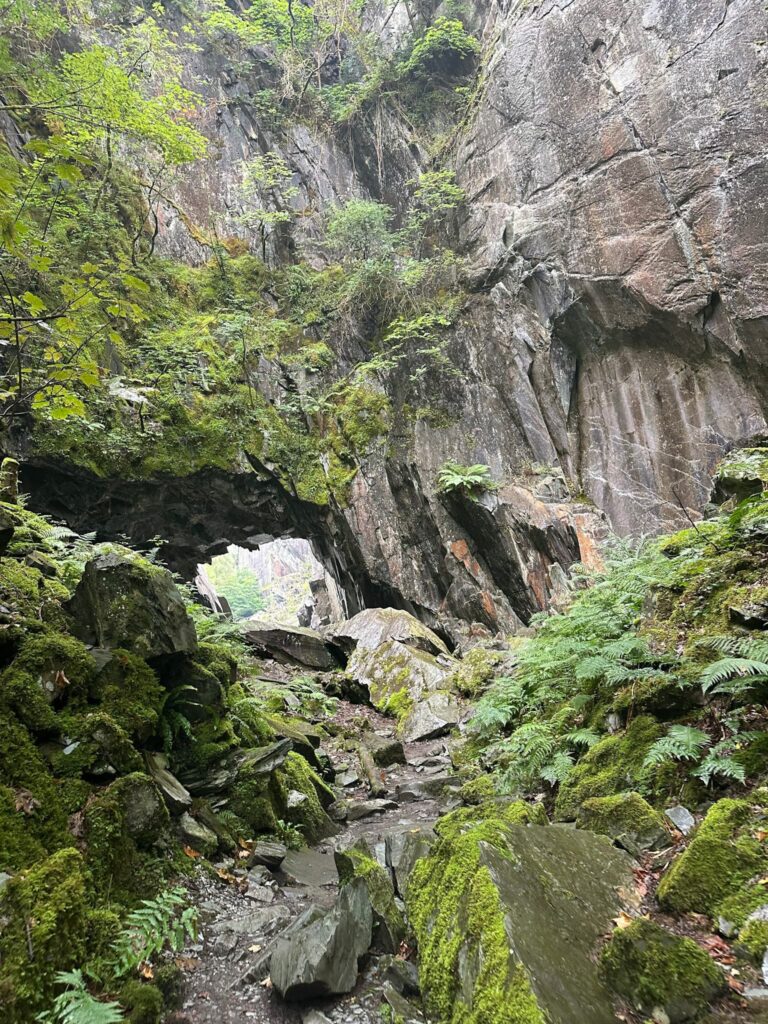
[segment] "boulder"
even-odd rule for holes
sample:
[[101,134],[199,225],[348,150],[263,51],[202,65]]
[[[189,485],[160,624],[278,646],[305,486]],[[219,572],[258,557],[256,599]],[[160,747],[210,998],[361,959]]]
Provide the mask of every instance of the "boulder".
[[449,787],[460,787],[462,781],[459,776],[449,775],[437,775],[420,779],[397,786],[395,795],[397,800],[402,803],[407,803],[438,798],[443,795],[444,790]]
[[265,619],[266,620],[252,620],[243,634],[243,639],[261,653],[283,663],[299,665],[303,667],[322,670],[337,668],[341,663],[340,654],[315,630],[300,626],[291,627]]
[[637,919],[626,928],[615,931],[601,958],[602,972],[609,986],[619,995],[630,1002],[640,1013],[677,1024],[697,1019],[708,1003],[725,989],[725,978],[723,972],[703,949],[690,939],[677,937],[649,920]]
[[392,608],[370,608],[364,610],[335,628],[331,635],[333,642],[347,651],[358,650],[374,650],[387,641],[395,640],[407,646],[435,655],[450,653],[445,644],[435,633],[408,612]]
[[[601,938],[611,927],[633,885],[632,862],[626,853],[615,848],[607,838],[572,829],[523,823],[539,819],[537,809],[520,802],[503,807],[494,805],[460,810],[442,819],[437,827],[439,840],[429,855],[416,863],[406,891],[407,916],[419,943],[420,981],[429,1017],[478,1020],[546,1020],[552,1024],[573,1024],[574,1020],[597,1024],[616,1024],[611,994],[601,978],[594,957]],[[500,1006],[509,1007],[509,1013],[498,1016]]]
[[367,800],[352,801],[348,804],[347,813],[347,821],[354,821],[377,814],[396,809],[399,805],[391,800],[383,798]]
[[370,701],[377,709],[400,715],[426,694],[447,689],[454,670],[454,660],[446,655],[437,656],[408,646],[397,640],[388,640],[376,648],[360,648],[354,652],[347,665],[347,675],[366,691]]
[[372,948],[385,953],[396,953],[405,937],[406,929],[403,915],[395,900],[395,891],[391,875],[388,869],[380,864],[365,839],[360,837],[351,845],[347,843],[341,848],[337,848],[334,855],[340,883],[344,886],[356,879],[361,879],[365,885],[373,912]]
[[429,853],[436,840],[436,834],[430,826],[406,826],[400,830],[387,834],[385,841],[385,861],[392,874],[397,894],[404,899],[408,880],[417,861]]
[[394,737],[382,737],[375,733],[367,732],[363,734],[362,741],[364,745],[370,752],[375,764],[381,767],[387,767],[394,764],[406,764],[406,758],[402,742]]
[[207,857],[211,856],[216,852],[218,845],[218,839],[215,833],[205,825],[194,818],[186,811],[178,821],[177,827],[181,840],[188,846]]
[[635,791],[614,796],[590,798],[582,804],[577,817],[577,826],[599,834],[608,836],[629,853],[636,856],[643,852],[660,849],[671,844],[671,840],[660,815]]
[[676,829],[684,835],[688,835],[695,827],[696,821],[692,813],[686,808],[680,805],[676,805],[665,810],[664,815]]
[[400,723],[399,732],[404,742],[408,743],[435,738],[449,733],[461,720],[462,710],[458,702],[449,692],[435,692],[415,704]]
[[315,906],[309,909],[276,941],[270,963],[270,975],[273,988],[285,999],[295,1001],[347,993],[354,988],[358,973],[358,961],[368,950],[371,940],[373,916],[366,886],[362,879],[355,879],[343,887],[331,912]]
[[287,847],[283,844],[278,842],[264,841],[259,841],[253,847],[249,855],[247,862],[248,866],[261,865],[268,868],[279,868],[287,854]]
[[142,658],[149,659],[171,654],[195,652],[197,644],[195,628],[170,572],[132,553],[112,550],[96,556],[89,561],[71,599],[65,607],[72,619],[72,633],[84,642],[102,648],[126,648]]

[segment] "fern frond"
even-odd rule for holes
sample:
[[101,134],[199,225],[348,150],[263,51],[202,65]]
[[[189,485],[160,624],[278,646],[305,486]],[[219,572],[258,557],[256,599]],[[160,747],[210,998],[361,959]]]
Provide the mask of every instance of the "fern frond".
[[679,725],[671,725],[666,736],[656,741],[649,750],[644,761],[644,766],[653,766],[672,760],[690,760],[698,758],[703,748],[711,742],[709,736],[701,730],[692,727]]
[[704,693],[708,692],[711,688],[735,677],[768,676],[768,662],[756,660],[745,657],[729,656],[712,663],[704,669],[700,677],[700,682]]

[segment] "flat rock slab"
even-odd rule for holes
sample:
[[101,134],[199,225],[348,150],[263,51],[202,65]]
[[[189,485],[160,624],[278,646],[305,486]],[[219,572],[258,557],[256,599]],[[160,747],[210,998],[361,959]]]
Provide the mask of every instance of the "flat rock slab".
[[288,852],[287,847],[283,844],[278,842],[260,841],[255,844],[248,858],[248,866],[260,865],[267,868],[277,868],[282,864],[286,857]]
[[418,701],[403,721],[400,730],[400,734],[405,743],[410,743],[435,738],[448,734],[461,720],[462,710],[458,702],[447,692],[434,692]]
[[396,787],[396,797],[399,802],[406,803],[424,800],[435,799],[441,796],[447,787],[459,787],[462,783],[461,777],[453,775],[439,775],[408,782]]
[[316,669],[327,670],[339,667],[341,661],[332,648],[320,634],[311,629],[303,627],[290,627],[268,620],[253,620],[243,635],[243,639],[258,650],[267,654],[278,660]]
[[364,610],[335,628],[332,635],[333,641],[348,650],[356,648],[372,650],[392,639],[434,655],[449,653],[445,644],[432,630],[406,611],[390,608],[370,608]]
[[255,910],[241,917],[215,921],[210,930],[216,935],[228,934],[254,936],[268,936],[281,928],[290,921],[292,914],[285,906],[269,907]]
[[365,800],[350,802],[348,806],[347,816],[347,820],[354,821],[377,814],[385,813],[387,811],[397,809],[398,805],[395,801],[382,798],[378,799]]
[[335,885],[338,881],[338,874],[333,855],[310,849],[304,849],[297,851],[289,851],[282,862],[281,871],[296,884],[312,887]]

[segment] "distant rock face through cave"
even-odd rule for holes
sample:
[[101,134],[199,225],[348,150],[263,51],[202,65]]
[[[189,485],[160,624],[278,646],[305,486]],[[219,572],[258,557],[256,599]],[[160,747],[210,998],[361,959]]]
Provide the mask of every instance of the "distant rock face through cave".
[[[630,0],[546,0],[538,5],[503,4],[471,15],[490,46],[476,108],[455,136],[454,164],[468,199],[457,229],[469,264],[464,305],[445,345],[454,374],[432,382],[442,421],[398,417],[397,374],[390,384],[396,419],[388,441],[361,462],[345,507],[301,502],[267,472],[210,470],[190,477],[108,482],[62,464],[31,462],[23,473],[35,507],[60,515],[75,527],[144,542],[162,535],[168,563],[189,577],[195,564],[233,543],[247,545],[262,536],[305,536],[345,594],[348,613],[382,603],[411,610],[427,622],[476,622],[493,631],[514,629],[553,601],[562,571],[577,559],[590,560],[605,524],[626,535],[682,526],[707,503],[714,464],[725,450],[765,431],[768,234],[761,211],[768,181],[768,113],[761,90],[766,13],[760,0],[727,4],[693,0],[667,5]],[[195,220],[215,214],[233,235],[244,232],[231,205],[232,187],[242,155],[279,151],[290,165],[303,203],[320,213],[353,194],[401,205],[405,183],[429,165],[429,156],[392,109],[378,142],[361,125],[348,135],[317,138],[307,126],[291,126],[282,138],[260,121],[254,97],[262,85],[256,73],[224,71],[221,56],[204,44],[192,60],[215,118],[208,125],[215,151],[195,180],[180,180],[172,199]],[[448,459],[487,465],[502,488],[475,504],[439,495],[434,480]],[[171,204],[162,210],[157,248],[177,258],[199,263],[206,255]],[[318,219],[307,216],[290,227],[292,250],[317,257]],[[355,339],[328,338],[342,366],[368,354],[363,330]]]

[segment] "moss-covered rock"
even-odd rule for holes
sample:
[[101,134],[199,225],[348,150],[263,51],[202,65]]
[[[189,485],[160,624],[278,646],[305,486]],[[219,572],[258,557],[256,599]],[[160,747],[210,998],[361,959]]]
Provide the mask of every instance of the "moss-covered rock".
[[89,803],[85,811],[85,834],[88,864],[100,889],[111,891],[116,899],[130,902],[140,895],[145,896],[156,890],[168,865],[163,862],[161,851],[152,849],[165,835],[169,825],[169,815],[159,790],[151,778],[141,773],[134,773],[114,782]]
[[106,664],[102,667],[92,685],[92,699],[99,702],[103,710],[130,736],[140,742],[147,742],[157,729],[159,715],[166,691],[161,685],[156,673],[142,658],[126,650],[114,649]]
[[486,801],[492,800],[496,791],[496,786],[493,778],[489,773],[470,780],[466,782],[461,786],[459,794],[464,803],[472,805],[479,805]]
[[609,796],[624,792],[638,791],[647,795],[653,791],[655,786],[654,770],[644,768],[644,761],[650,747],[663,733],[662,727],[650,716],[638,716],[623,733],[606,737],[592,747],[577,763],[567,779],[561,785],[555,807],[555,815],[558,820],[571,820],[576,818],[580,807],[587,799]]
[[334,855],[341,885],[347,884],[356,878],[361,878],[365,884],[373,912],[373,947],[387,953],[396,953],[405,937],[406,929],[403,916],[395,901],[395,892],[392,878],[388,870],[377,861],[365,840],[360,838],[354,845],[335,851]]
[[0,898],[0,919],[6,918],[0,933],[0,1004],[3,1008],[3,1020],[9,1024],[29,1024],[36,1012],[46,1008],[52,998],[55,972],[81,966],[85,962],[89,949],[91,899],[88,874],[81,856],[74,848],[60,851],[33,867],[14,876],[4,889]]
[[420,980],[428,1012],[436,1019],[453,1024],[542,1024],[551,1019],[588,1021],[592,1024],[611,1024],[615,1020],[609,994],[600,981],[591,955],[599,937],[619,908],[618,888],[630,883],[629,859],[602,837],[567,829],[521,824],[540,818],[541,810],[521,802],[502,802],[459,810],[443,818],[437,828],[439,839],[431,854],[416,862],[405,893],[408,916],[419,944]]
[[87,564],[73,596],[66,606],[72,621],[72,632],[86,643],[100,647],[129,649],[138,656],[149,658],[181,652],[194,652],[197,645],[195,628],[170,573],[125,548],[109,548],[91,559]]
[[[336,796],[302,756],[296,753],[290,753],[286,758],[283,766],[274,773],[278,788],[278,817],[300,828],[303,836],[309,844],[336,833],[337,829],[323,808],[334,802]],[[289,797],[291,793],[298,793],[303,799],[293,802]]]
[[455,689],[464,696],[475,697],[492,681],[504,657],[502,653],[481,647],[477,647],[469,650],[462,658],[450,681],[451,688]]
[[128,1012],[127,1020],[132,1024],[159,1024],[162,1017],[164,1007],[162,994],[159,988],[154,985],[134,980],[128,982],[123,988],[120,995],[120,1002]]
[[648,920],[638,919],[626,928],[615,931],[601,958],[601,965],[608,985],[642,1013],[655,1016],[661,1011],[672,1024],[695,1020],[707,1006],[726,986],[723,973],[704,951],[692,940],[678,937]]
[[764,812],[744,800],[722,799],[712,807],[696,831],[687,848],[670,867],[660,881],[657,896],[662,905],[677,912],[691,911],[713,915],[724,900],[735,895],[750,878],[766,870],[768,863],[763,846],[750,832],[765,823]]
[[608,836],[633,855],[670,844],[669,835],[660,816],[639,793],[631,792],[611,796],[590,798],[582,803],[578,813],[577,822],[578,827]]

